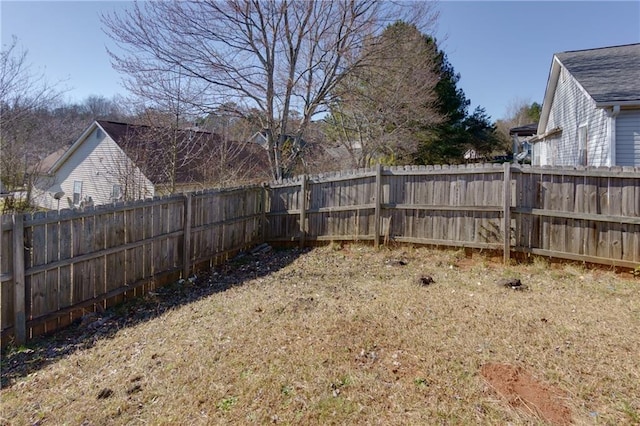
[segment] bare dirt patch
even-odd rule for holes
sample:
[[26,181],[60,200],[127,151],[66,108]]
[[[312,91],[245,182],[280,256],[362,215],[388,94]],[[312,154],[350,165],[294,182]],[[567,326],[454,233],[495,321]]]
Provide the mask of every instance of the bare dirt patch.
[[507,364],[490,363],[482,366],[481,374],[487,381],[510,405],[530,414],[538,415],[553,425],[566,425],[571,423],[571,411],[560,401],[561,392],[548,385],[538,381],[521,367]]

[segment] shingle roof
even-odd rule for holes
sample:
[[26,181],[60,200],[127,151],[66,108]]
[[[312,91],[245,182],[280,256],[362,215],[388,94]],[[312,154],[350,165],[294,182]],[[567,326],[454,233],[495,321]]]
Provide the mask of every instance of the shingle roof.
[[511,128],[509,131],[509,135],[527,136],[531,136],[536,134],[538,125],[538,123],[531,123],[533,124],[528,124],[523,126]]
[[44,174],[48,173],[55,163],[62,157],[69,147],[70,146],[65,146],[50,154],[37,164],[29,168],[30,173],[36,172],[34,173]]
[[627,45],[558,53],[555,55],[560,61],[577,80],[597,103],[607,103],[636,101],[640,102],[640,43]]
[[[175,134],[175,143],[177,155],[176,182],[181,184],[199,182],[206,182],[210,176],[211,162],[225,154],[232,157],[231,161],[238,164],[228,164],[227,167],[239,167],[241,163],[250,160],[256,168],[256,172],[267,168],[268,160],[265,149],[245,143],[233,142],[224,142],[219,134],[186,129],[180,129]],[[146,177],[154,184],[168,183],[169,179],[166,163],[171,160],[172,141],[174,134],[170,129],[99,120],[98,124],[141,170]],[[233,155],[229,155],[229,150],[233,150]]]

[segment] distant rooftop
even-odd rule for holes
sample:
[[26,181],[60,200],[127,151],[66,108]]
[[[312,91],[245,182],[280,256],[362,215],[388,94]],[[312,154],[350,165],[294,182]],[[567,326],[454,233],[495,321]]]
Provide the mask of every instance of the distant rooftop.
[[537,131],[538,123],[532,123],[523,126],[511,128],[509,132],[510,135],[527,136],[531,136],[535,135]]
[[558,53],[555,55],[597,103],[607,103],[636,101],[640,103],[640,43],[627,45]]

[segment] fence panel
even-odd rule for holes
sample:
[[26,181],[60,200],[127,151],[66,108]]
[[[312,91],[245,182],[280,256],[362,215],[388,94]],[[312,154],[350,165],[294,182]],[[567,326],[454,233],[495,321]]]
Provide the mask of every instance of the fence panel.
[[383,208],[382,218],[384,238],[400,241],[461,246],[497,248],[503,239],[502,220],[502,199],[504,179],[504,170],[493,165],[477,165],[472,167],[464,166],[443,166],[397,167],[384,169],[382,178]]
[[525,166],[513,169],[518,189],[514,213],[516,217],[516,226],[514,250],[562,258],[629,267],[637,266],[640,261],[640,175],[640,169],[616,167],[609,168],[577,167],[562,167],[558,168]]
[[[229,191],[213,191],[197,194],[192,199],[191,234],[184,236],[187,197],[181,195],[87,209],[83,211],[40,212],[22,216],[24,223],[19,231],[24,233],[24,285],[26,318],[20,323],[27,326],[27,338],[67,325],[86,311],[118,303],[126,297],[140,295],[156,286],[175,279],[183,272],[185,239],[193,237],[195,243],[188,242],[192,260],[233,252],[262,241],[263,211],[263,187],[250,187]],[[4,215],[1,222],[0,249],[0,323],[3,345],[14,335],[16,327],[16,282],[13,269],[16,254],[13,248],[14,216]]]
[[327,175],[312,177],[308,180],[306,199],[306,222],[307,238],[311,240],[318,239],[344,239],[357,240],[373,238],[376,195],[376,175],[369,171],[364,171],[358,174],[345,172],[332,175]]
[[272,185],[269,190],[269,195],[270,209],[267,214],[267,228],[266,239],[273,241],[293,241],[298,239],[300,227],[299,218],[301,199],[301,183],[297,180],[276,185]]

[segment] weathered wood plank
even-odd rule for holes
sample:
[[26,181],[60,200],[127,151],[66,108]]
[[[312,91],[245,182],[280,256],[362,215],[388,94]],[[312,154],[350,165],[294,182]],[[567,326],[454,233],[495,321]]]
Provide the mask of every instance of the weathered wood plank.
[[[610,205],[609,216],[622,216],[622,205],[623,183],[621,178],[609,178],[608,197],[610,201]],[[623,259],[623,236],[622,227],[620,223],[610,226],[609,231],[610,257],[614,259]]]
[[21,345],[25,343],[27,338],[26,322],[27,318],[26,300],[28,296],[24,273],[25,263],[23,254],[25,250],[24,241],[24,218],[22,214],[13,215],[13,222],[12,243],[10,246],[14,252],[12,270],[14,289],[14,298],[12,302],[14,316],[13,320],[14,336],[17,344]]
[[511,244],[511,176],[510,172],[511,170],[509,162],[504,164],[503,203],[503,263],[508,264],[510,260]]
[[[0,278],[0,330],[5,330],[14,326],[15,289],[14,272],[14,254],[16,251],[14,246],[25,243],[14,242],[14,237],[13,233],[14,225],[14,217],[11,215],[2,215],[0,218]],[[24,271],[24,256],[22,256],[23,269]],[[22,299],[23,306],[25,297],[23,294]],[[21,237],[24,238],[24,231]],[[24,279],[23,275],[20,279]]]
[[375,187],[375,204],[374,221],[373,228],[374,245],[377,249],[379,246],[379,241],[381,229],[382,210],[383,198],[384,191],[382,177],[382,167],[379,163],[376,168]]
[[[610,248],[610,226],[599,221],[596,226],[598,239],[597,244],[596,257],[608,258],[611,252]],[[610,215],[609,180],[609,177],[602,177],[598,179],[598,199],[599,213],[608,216]]]
[[[72,223],[67,214],[61,214],[59,226],[59,261],[64,261],[71,262],[72,252]],[[60,282],[59,289],[59,303],[60,309],[73,305],[72,267],[70,262],[59,267],[59,278]],[[61,319],[61,326],[65,325]],[[66,319],[70,322],[70,317]]]
[[[628,217],[640,217],[640,200],[635,200],[635,186],[639,186],[634,180],[628,179],[621,179],[621,187],[621,215]],[[640,233],[640,227],[624,225],[622,228],[622,259],[630,261],[636,260],[636,256],[640,256],[640,239],[636,243],[635,236]]]
[[[58,211],[50,211],[46,213],[48,219],[57,220],[48,223],[46,226],[46,251],[47,263],[58,262],[60,250],[59,245],[60,238],[59,233]],[[55,268],[46,272],[45,275],[46,288],[47,292],[46,297],[46,313],[54,312],[60,309],[60,302],[59,298],[60,294],[59,281],[59,269]],[[50,325],[55,329],[57,325],[56,323]],[[48,329],[51,327],[45,327]]]

